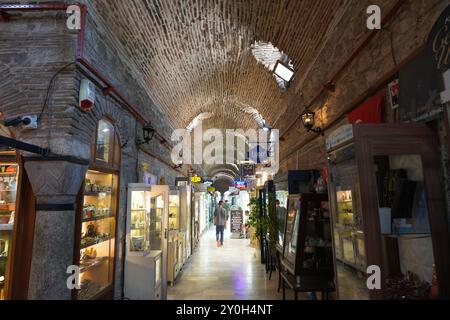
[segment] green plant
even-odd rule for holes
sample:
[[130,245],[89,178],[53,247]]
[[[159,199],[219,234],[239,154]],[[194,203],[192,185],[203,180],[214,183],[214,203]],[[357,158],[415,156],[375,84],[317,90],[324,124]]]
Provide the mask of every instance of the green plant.
[[255,230],[253,237],[261,242],[261,236],[264,235],[266,240],[274,251],[276,247],[277,221],[275,203],[275,194],[269,194],[268,197],[269,201],[267,202],[273,205],[267,205],[267,215],[263,217],[260,216],[259,207],[259,202],[258,198],[254,197],[251,198],[249,203],[250,213],[248,220],[248,225]]

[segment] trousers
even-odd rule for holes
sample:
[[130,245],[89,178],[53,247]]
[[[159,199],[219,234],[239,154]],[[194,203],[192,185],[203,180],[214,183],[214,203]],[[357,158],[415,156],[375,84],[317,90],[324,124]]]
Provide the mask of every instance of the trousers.
[[216,241],[220,241],[220,242],[223,246],[224,238],[224,226],[222,225],[216,225]]

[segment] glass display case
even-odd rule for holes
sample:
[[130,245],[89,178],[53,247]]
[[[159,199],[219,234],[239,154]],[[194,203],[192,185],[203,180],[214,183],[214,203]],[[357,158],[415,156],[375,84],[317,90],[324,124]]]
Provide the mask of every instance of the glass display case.
[[163,290],[165,278],[163,275],[163,262],[166,257],[165,249],[163,239],[163,231],[164,225],[168,221],[163,217],[167,214],[165,202],[165,193],[156,192],[152,189],[157,189],[161,186],[151,186],[147,184],[128,184],[127,242],[127,249],[125,261],[124,292],[126,298],[134,300],[159,300],[163,298]]
[[172,231],[178,231],[180,227],[179,228],[180,216],[180,197],[178,191],[171,191],[171,193],[169,196],[169,230]]
[[[434,132],[424,124],[382,124],[376,125],[362,124],[347,126],[332,133],[327,140],[330,191],[335,262],[339,299],[427,299],[450,296],[450,276],[448,272],[450,266],[447,260],[440,258],[450,253],[449,242],[448,223],[446,218],[442,190],[440,186],[440,165]],[[381,272],[381,289],[368,291],[366,283],[367,275],[366,266],[379,265]]]
[[78,293],[78,299],[94,299],[112,286],[113,282],[115,250],[116,216],[117,187],[118,179],[116,175],[97,171],[89,170],[86,176],[84,187],[83,206],[81,218],[81,230],[79,264],[80,266],[80,279],[81,289]]
[[286,216],[287,206],[289,194],[287,191],[276,191],[276,198],[280,203],[279,207],[276,209],[278,225],[277,249],[280,252],[282,252],[284,243],[284,237],[286,220]]
[[331,231],[328,201],[328,196],[321,194],[303,194],[301,195],[290,195],[288,203],[289,209],[287,215],[285,246],[282,263],[291,274],[297,276],[317,276],[322,275],[332,279],[334,275],[333,270],[332,246]]
[[11,265],[10,257],[11,255],[16,207],[17,188],[19,173],[19,166],[16,164],[0,162],[0,300],[6,299],[6,286],[10,272]]
[[300,195],[290,195],[289,197],[287,214],[286,223],[285,240],[285,244],[283,252],[283,259],[286,265],[287,263],[292,271],[295,265],[297,249],[298,232],[300,219],[300,215],[301,201]]
[[128,219],[129,223],[128,242],[128,253],[135,253],[146,254],[150,249],[150,200],[151,200],[149,187],[145,185],[141,185],[129,184],[129,215]]
[[151,250],[162,250],[163,246],[163,221],[165,205],[164,200],[164,195],[160,195],[151,198],[150,224],[150,246]]
[[168,251],[168,260],[167,277],[167,281],[173,285],[177,276],[179,272],[180,268],[178,260],[180,256],[179,252],[180,248],[179,242],[180,240],[179,222],[180,218],[180,195],[178,190],[172,189],[174,190],[170,190],[169,199],[169,220],[169,228]]

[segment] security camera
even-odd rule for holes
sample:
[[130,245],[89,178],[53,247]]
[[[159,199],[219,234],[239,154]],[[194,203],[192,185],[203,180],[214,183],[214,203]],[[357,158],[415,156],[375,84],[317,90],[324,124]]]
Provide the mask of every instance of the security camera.
[[22,124],[23,129],[37,129],[38,127],[38,120],[36,115],[32,115],[30,116],[18,117],[13,119],[5,120],[3,124],[7,127],[17,127]]
[[24,116],[22,119],[23,128],[26,129],[33,129],[33,130],[38,128],[38,120],[36,115],[31,115],[33,116]]

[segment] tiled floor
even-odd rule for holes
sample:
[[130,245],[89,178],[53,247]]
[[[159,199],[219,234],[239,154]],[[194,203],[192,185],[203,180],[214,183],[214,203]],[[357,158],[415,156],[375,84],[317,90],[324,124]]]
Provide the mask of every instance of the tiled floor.
[[278,281],[277,271],[273,273],[272,280],[269,280],[264,267],[256,258],[254,249],[249,246],[250,240],[237,239],[230,239],[228,233],[223,247],[217,249],[215,239],[215,231],[209,231],[203,236],[193,254],[184,267],[176,282],[174,287],[168,287],[168,299],[173,300],[278,300],[282,299],[281,293],[277,293]]

